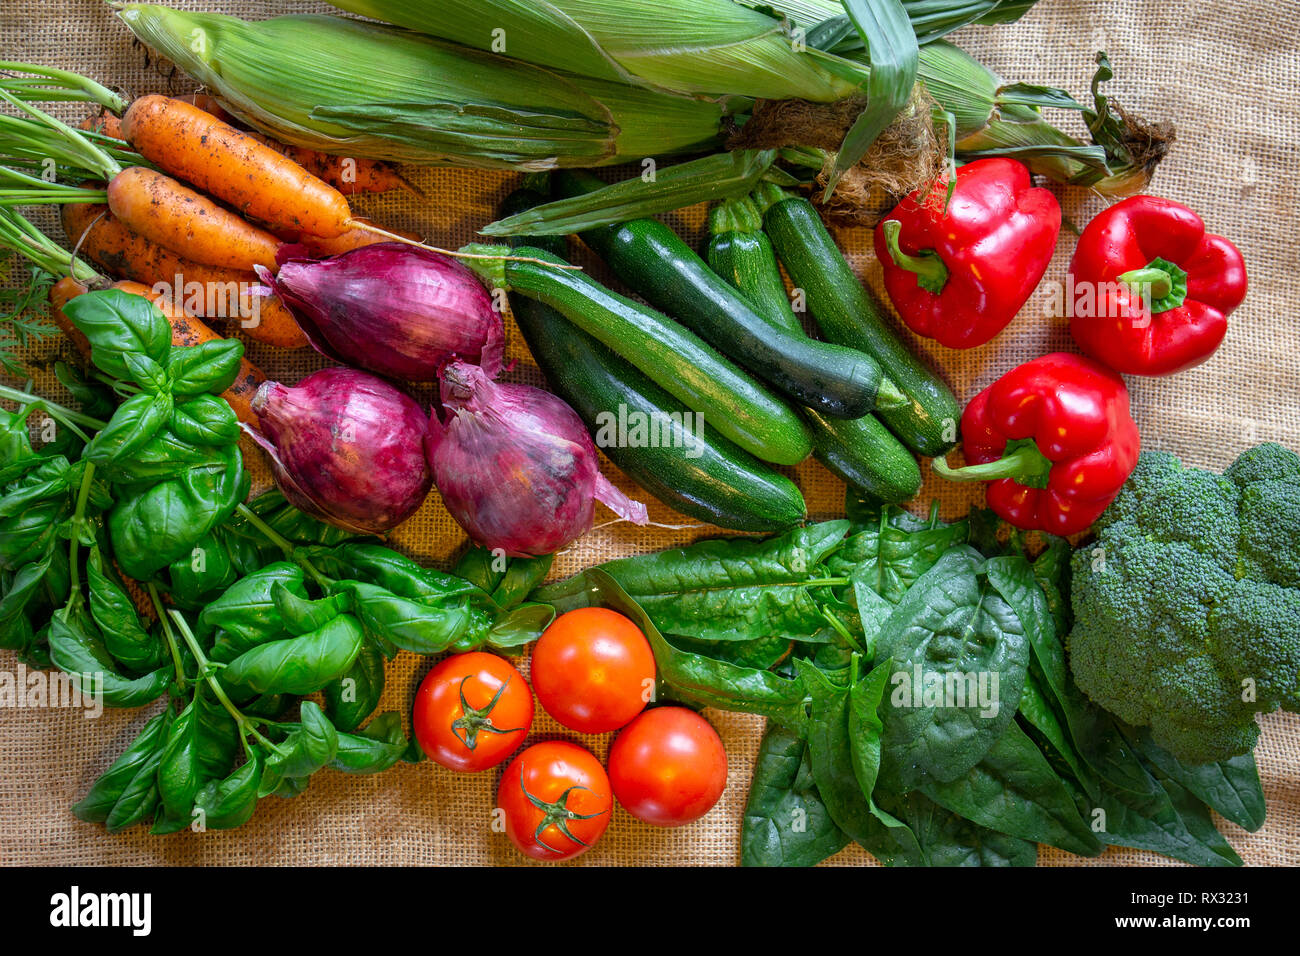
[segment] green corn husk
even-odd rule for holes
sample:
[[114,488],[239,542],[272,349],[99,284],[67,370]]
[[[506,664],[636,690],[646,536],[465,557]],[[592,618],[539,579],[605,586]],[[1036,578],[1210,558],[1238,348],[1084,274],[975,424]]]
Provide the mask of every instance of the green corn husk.
[[482,50],[487,50],[532,63],[616,82],[642,84],[682,93],[830,102],[852,94],[870,76],[867,68],[798,47],[782,21],[731,0],[428,0],[328,0],[338,8]]
[[[956,156],[966,161],[989,156],[1008,156],[1024,162],[1031,170],[1057,182],[1090,187],[1107,196],[1126,196],[1143,190],[1165,151],[1171,130],[1146,126],[1115,112],[1097,87],[1112,76],[1105,54],[1098,54],[1099,69],[1093,84],[1094,107],[1089,109],[1061,90],[1024,84],[1008,84],[968,54],[950,43],[940,41],[921,48],[919,74],[931,94],[954,117],[956,128]],[[1081,111],[1092,134],[1093,143],[1085,144],[1049,123],[1038,110],[1041,105]]]
[[253,23],[222,15],[185,12],[150,4],[125,4],[119,8],[119,16],[144,43],[164,55],[219,96],[235,115],[283,141],[328,152],[431,165],[452,164],[537,170],[566,166],[584,167],[717,148],[723,116],[746,101],[706,100],[548,70],[383,25],[330,16],[285,16]]
[[[1003,24],[1017,21],[1033,6],[1036,0],[903,0],[902,6],[907,14],[919,43],[929,43],[969,24]],[[768,6],[811,32],[816,26],[829,33],[834,32],[839,40],[832,46],[822,46],[839,54],[861,51],[864,45],[848,23],[840,0],[774,0]]]

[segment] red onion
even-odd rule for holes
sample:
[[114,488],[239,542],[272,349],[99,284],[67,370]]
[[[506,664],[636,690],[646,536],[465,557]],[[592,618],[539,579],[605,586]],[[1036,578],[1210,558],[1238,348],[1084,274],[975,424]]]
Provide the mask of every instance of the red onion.
[[248,431],[271,458],[276,483],[288,501],[301,510],[347,530],[377,534],[400,524],[420,507],[432,485],[432,477],[423,451],[427,423],[419,403],[378,377],[348,368],[329,368],[307,376],[293,388],[269,380],[259,387],[251,403],[262,431]]
[[587,532],[593,523],[593,499],[600,500],[621,517],[642,525],[649,520],[645,506],[628,498],[599,473],[596,449],[578,414],[557,396],[530,386],[493,383],[482,368],[456,361],[444,370],[440,391],[448,422],[442,423],[435,412],[430,421],[426,447],[436,483],[449,512],[475,541],[490,549],[502,549],[508,556],[536,556],[555,552]]
[[259,276],[292,312],[313,346],[330,358],[404,381],[434,381],[446,363],[457,357],[480,364],[494,377],[502,367],[504,335],[501,315],[493,309],[490,296],[472,272],[451,257],[401,243],[382,243],[359,248],[326,260],[292,259],[282,263],[276,276],[259,267]]

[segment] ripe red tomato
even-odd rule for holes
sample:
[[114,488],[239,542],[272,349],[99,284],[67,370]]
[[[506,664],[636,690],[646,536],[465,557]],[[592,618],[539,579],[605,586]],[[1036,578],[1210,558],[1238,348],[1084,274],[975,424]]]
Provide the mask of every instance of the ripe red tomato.
[[664,706],[642,713],[618,735],[609,754],[609,772],[614,793],[620,804],[636,818],[657,826],[672,827],[689,823],[703,816],[715,805],[725,789],[727,778],[727,755],[718,734],[705,719],[687,708]]
[[584,733],[600,733],[621,728],[641,712],[653,694],[655,667],[654,655],[643,633],[628,617],[605,608],[582,608],[560,615],[542,634],[532,654],[531,675],[538,698],[547,712],[567,728]]
[[471,652],[449,657],[432,669],[420,685],[414,704],[413,727],[419,746],[431,760],[453,770],[475,772],[495,766],[504,760],[522,743],[530,728],[535,713],[532,694],[525,679],[507,660],[489,653]]
[[538,860],[558,860],[577,856],[595,844],[608,826],[612,805],[609,779],[599,761],[589,750],[565,741],[550,741],[535,744],[523,751],[507,767],[498,789],[497,804],[504,813],[506,835],[521,853]]

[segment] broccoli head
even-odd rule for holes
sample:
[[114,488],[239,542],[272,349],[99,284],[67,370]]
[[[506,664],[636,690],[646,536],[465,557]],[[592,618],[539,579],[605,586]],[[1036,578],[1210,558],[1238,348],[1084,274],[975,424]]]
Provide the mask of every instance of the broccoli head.
[[1259,735],[1255,714],[1280,708],[1300,713],[1300,457],[1279,445],[1267,442],[1245,452],[1221,475],[1183,466],[1172,454],[1146,451],[1119,495],[1095,525],[1098,539],[1079,548],[1072,559],[1074,627],[1067,643],[1074,681],[1093,701],[1130,724],[1149,727],[1156,742],[1186,763],[1216,762],[1251,750]]

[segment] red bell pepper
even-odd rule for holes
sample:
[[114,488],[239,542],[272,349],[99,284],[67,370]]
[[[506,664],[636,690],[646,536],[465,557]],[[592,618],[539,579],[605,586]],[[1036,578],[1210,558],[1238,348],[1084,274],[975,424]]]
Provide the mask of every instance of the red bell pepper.
[[1027,167],[1012,159],[997,158],[974,161],[958,169],[950,200],[944,180],[933,185],[924,196],[920,190],[908,195],[876,229],[874,250],[883,267],[886,290],[904,322],[916,333],[952,348],[969,348],[988,342],[1013,319],[1036,288],[1052,258],[1061,224],[1060,205],[1048,190],[1033,187]]
[[[1070,306],[1070,329],[1081,350],[1119,372],[1154,376],[1167,375],[1201,364],[1215,352],[1226,334],[1227,316],[1241,304],[1247,291],[1247,275],[1241,252],[1225,238],[1207,233],[1201,217],[1184,205],[1152,196],[1135,196],[1118,203],[1093,219],[1080,236],[1070,267],[1074,293]],[[1081,307],[1091,299],[1094,308]],[[1092,296],[1079,294],[1086,288]]]
[[1130,414],[1127,388],[1118,374],[1084,357],[1054,352],[1013,369],[975,397],[963,412],[961,428],[967,467],[953,469],[942,459],[934,459],[935,472],[952,480],[988,480],[987,504],[997,515],[1018,528],[1067,535],[1087,529],[1108,506],[1136,465],[1140,449],[1140,434]]

